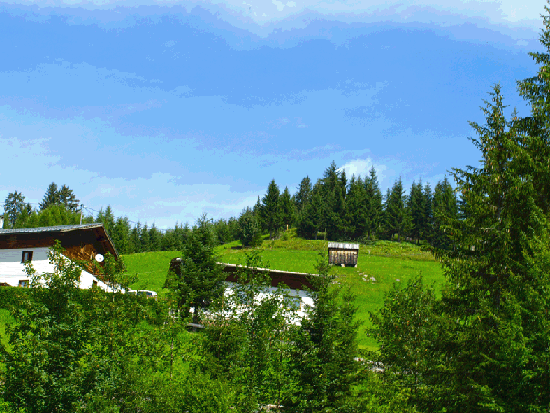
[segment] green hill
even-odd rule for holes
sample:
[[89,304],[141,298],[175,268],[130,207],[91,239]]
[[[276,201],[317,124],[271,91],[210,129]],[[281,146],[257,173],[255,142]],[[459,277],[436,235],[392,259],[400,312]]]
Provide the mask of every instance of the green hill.
[[[358,317],[363,323],[359,333],[359,343],[362,348],[376,349],[377,343],[366,335],[365,328],[370,326],[369,312],[374,311],[382,307],[385,294],[389,291],[394,283],[405,284],[410,279],[421,273],[427,286],[433,284],[439,293],[445,281],[440,264],[436,262],[431,254],[412,244],[383,241],[370,245],[360,245],[358,268],[333,267],[333,272],[337,277],[337,282],[349,286],[356,295],[355,303],[358,308]],[[313,272],[320,251],[327,251],[327,241],[304,240],[290,236],[287,240],[263,241],[261,256],[271,269],[275,269],[302,272]],[[162,288],[169,266],[170,259],[180,256],[178,251],[131,254],[124,257],[128,271],[138,274],[139,280],[132,285],[132,289],[148,289],[156,291],[161,295],[167,292]],[[215,248],[221,262],[240,264],[245,264],[247,250],[242,249],[238,241]]]

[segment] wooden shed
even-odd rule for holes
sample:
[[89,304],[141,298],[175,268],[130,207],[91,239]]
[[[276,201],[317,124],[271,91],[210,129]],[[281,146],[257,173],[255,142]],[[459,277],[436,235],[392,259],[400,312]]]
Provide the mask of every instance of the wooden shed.
[[358,254],[359,250],[359,244],[338,243],[334,242],[328,242],[328,250],[329,264],[352,266],[357,267]]

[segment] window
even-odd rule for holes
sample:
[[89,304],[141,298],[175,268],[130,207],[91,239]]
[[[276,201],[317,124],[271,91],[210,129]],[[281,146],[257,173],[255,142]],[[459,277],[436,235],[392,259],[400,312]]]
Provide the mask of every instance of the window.
[[30,262],[32,261],[33,253],[32,251],[23,251],[22,254],[22,261],[20,262],[25,263]]
[[28,280],[20,280],[19,283],[19,287],[24,287],[24,288],[29,286]]

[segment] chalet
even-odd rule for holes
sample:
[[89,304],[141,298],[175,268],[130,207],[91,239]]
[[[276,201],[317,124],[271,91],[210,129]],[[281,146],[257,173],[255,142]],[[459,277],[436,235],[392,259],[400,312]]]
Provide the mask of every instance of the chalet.
[[[69,259],[86,261],[91,263],[93,259],[100,263],[104,255],[109,252],[117,259],[118,255],[102,223],[82,225],[64,225],[48,227],[13,229],[0,229],[0,285],[5,284],[12,286],[28,286],[30,281],[25,271],[25,262],[31,262],[38,273],[53,272],[53,264],[49,263],[48,256],[49,250],[58,239],[65,251],[64,255]],[[85,289],[96,286],[106,291],[112,290],[98,278],[97,270],[90,264],[82,273],[80,281],[80,288]]]
[[338,243],[334,242],[328,242],[328,254],[329,264],[332,264],[344,266],[352,266],[357,267],[358,254],[359,250],[359,244]]

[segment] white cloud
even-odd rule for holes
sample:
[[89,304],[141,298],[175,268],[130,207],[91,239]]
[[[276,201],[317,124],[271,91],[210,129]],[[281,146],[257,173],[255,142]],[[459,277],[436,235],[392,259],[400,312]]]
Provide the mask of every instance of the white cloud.
[[272,0],[272,4],[276,5],[278,11],[283,11],[283,10],[285,6],[281,1],[277,0]]
[[374,165],[379,182],[386,179],[385,172],[387,168],[385,164],[375,164],[372,159],[369,157],[365,159],[356,159],[348,162],[338,169],[340,171],[344,170],[348,179],[353,175],[357,177],[360,176],[365,177],[369,175],[370,170]]

